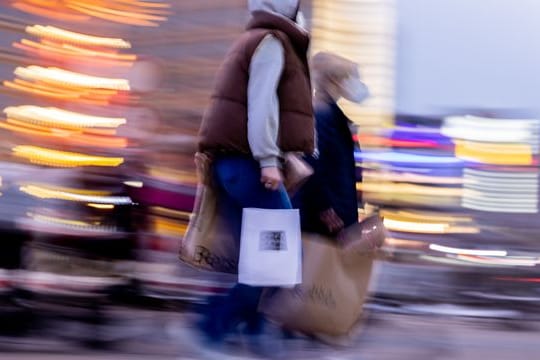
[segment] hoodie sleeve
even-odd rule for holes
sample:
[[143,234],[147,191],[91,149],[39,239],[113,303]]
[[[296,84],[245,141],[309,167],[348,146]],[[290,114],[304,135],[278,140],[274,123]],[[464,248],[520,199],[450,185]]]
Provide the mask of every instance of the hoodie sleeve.
[[268,167],[279,166],[279,159],[281,152],[277,144],[279,129],[279,101],[277,93],[278,88],[284,66],[284,51],[281,42],[272,35],[267,35],[259,45],[253,56],[250,64],[248,88],[248,139],[251,151],[255,159],[259,162],[261,167]]

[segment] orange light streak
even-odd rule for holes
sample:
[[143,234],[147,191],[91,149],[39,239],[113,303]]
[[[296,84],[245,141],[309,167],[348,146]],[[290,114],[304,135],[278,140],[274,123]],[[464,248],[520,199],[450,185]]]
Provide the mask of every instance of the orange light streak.
[[130,25],[145,26],[152,27],[156,27],[160,25],[155,22],[130,17],[129,14],[115,15],[108,14],[98,11],[86,8],[84,6],[74,5],[76,4],[66,5],[70,8],[95,17],[115,22]]
[[98,77],[75,72],[55,67],[44,67],[32,65],[27,67],[17,67],[15,70],[15,74],[19,77],[28,80],[41,81],[70,87],[93,88],[112,90],[130,90],[129,80],[117,78]]
[[86,49],[75,45],[63,44],[62,48],[73,51],[73,52],[78,53],[84,56],[97,56],[115,60],[129,61],[133,61],[137,60],[137,56],[130,54],[121,54],[110,52],[106,52],[94,50]]
[[106,13],[120,15],[131,15],[134,17],[138,16],[147,20],[153,20],[162,21],[166,20],[166,17],[158,15],[166,15],[170,13],[169,11],[157,8],[142,7],[134,5],[133,3],[127,4],[112,0],[95,0],[91,1],[85,0],[66,0],[67,3],[82,6]]
[[58,142],[69,145],[77,145],[107,148],[114,149],[126,148],[128,145],[128,139],[121,137],[115,137],[92,135],[76,131],[43,127],[21,122],[11,119],[7,119],[7,122],[0,122],[0,128],[11,131],[18,134],[30,136],[34,136],[53,139]]
[[75,13],[71,11],[69,12],[62,12],[62,7],[55,9],[47,9],[35,6],[21,2],[16,2],[11,5],[16,9],[30,14],[46,17],[57,20],[79,22],[87,21],[91,18],[89,16]]
[[134,64],[131,62],[116,60],[109,60],[101,58],[96,58],[97,55],[85,55],[80,53],[65,51],[62,49],[47,48],[38,43],[29,46],[19,43],[13,43],[14,47],[33,54],[46,58],[58,61],[65,61],[67,57],[71,57],[71,60],[76,61],[87,61],[87,56],[93,56],[94,58],[92,61],[93,65],[107,67],[114,66],[129,67]]
[[111,48],[121,48],[123,49],[132,47],[130,43],[120,38],[110,38],[94,36],[70,31],[51,26],[34,25],[26,28],[26,32],[32,35],[45,39],[49,39],[66,43],[73,43],[86,46],[95,46]]
[[24,86],[13,82],[8,81],[4,81],[3,84],[5,87],[21,91],[32,94],[41,96],[45,96],[51,98],[67,100],[76,100],[79,96],[75,94],[74,96],[69,94],[43,90],[37,89],[33,87]]
[[162,8],[160,9],[170,8],[170,4],[165,3],[153,2],[148,2],[133,0],[115,0],[115,2],[120,3],[125,3],[130,4],[134,6],[144,7],[151,8]]
[[83,133],[94,135],[109,136],[113,136],[117,134],[117,131],[114,129],[104,129],[92,128],[88,128],[83,130]]
[[14,82],[19,85],[38,90],[65,95],[71,98],[71,97],[75,98],[79,98],[86,95],[91,95],[90,91],[86,90],[71,88],[65,88],[60,86],[56,86],[56,84],[50,84],[43,82],[31,82],[19,79],[15,79]]
[[16,126],[31,129],[42,132],[46,132],[51,133],[52,129],[48,127],[27,122],[13,119],[8,117],[6,120],[7,122]]

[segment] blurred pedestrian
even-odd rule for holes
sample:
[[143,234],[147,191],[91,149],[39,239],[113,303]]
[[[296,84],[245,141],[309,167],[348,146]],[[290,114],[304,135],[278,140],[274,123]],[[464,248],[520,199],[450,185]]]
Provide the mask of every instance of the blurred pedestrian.
[[357,144],[353,137],[356,132],[356,125],[346,116],[337,103],[342,98],[357,103],[364,101],[370,95],[367,86],[361,81],[357,64],[340,56],[325,52],[320,52],[313,56],[311,61],[314,89],[314,108],[316,120],[318,156],[307,156],[306,159],[314,169],[314,174],[295,198],[293,202],[301,208],[302,230],[327,234],[335,234],[344,228],[358,222],[358,205],[359,201],[356,188],[356,182],[361,180],[361,175],[357,174],[354,154]]
[[[311,90],[307,56],[310,38],[307,31],[297,24],[300,0],[249,0],[248,4],[252,16],[245,31],[229,51],[217,75],[216,85],[209,107],[204,116],[200,130],[199,151],[208,155],[212,160],[211,169],[215,186],[220,194],[218,200],[229,212],[229,218],[234,224],[235,235],[240,238],[242,208],[290,209],[292,205],[283,184],[282,157],[285,152],[296,152],[311,154],[314,150],[314,125]],[[205,338],[214,344],[222,343],[226,335],[232,332],[238,324],[243,324],[246,332],[252,341],[257,342],[262,331],[263,318],[257,311],[262,288],[238,284],[221,300],[214,299],[201,325]]]

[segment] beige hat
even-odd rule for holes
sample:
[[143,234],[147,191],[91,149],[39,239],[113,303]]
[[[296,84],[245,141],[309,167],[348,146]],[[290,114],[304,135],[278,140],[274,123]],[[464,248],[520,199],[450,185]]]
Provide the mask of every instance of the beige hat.
[[343,80],[350,77],[360,77],[358,71],[358,64],[338,55],[328,52],[320,52],[311,57],[311,65],[313,86],[317,90],[327,89],[330,84],[337,84]]

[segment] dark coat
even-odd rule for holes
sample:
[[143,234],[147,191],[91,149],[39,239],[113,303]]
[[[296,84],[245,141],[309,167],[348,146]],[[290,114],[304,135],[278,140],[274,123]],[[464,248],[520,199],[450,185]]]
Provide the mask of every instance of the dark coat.
[[317,104],[315,111],[319,156],[305,158],[315,169],[314,174],[294,199],[295,205],[300,208],[303,230],[327,233],[326,228],[319,219],[319,213],[332,207],[343,221],[346,227],[358,221],[358,199],[356,187],[357,175],[354,156],[355,142],[349,128],[350,121],[335,102],[330,104]]

